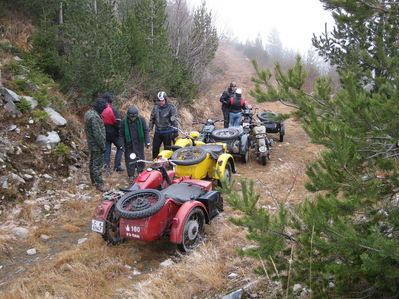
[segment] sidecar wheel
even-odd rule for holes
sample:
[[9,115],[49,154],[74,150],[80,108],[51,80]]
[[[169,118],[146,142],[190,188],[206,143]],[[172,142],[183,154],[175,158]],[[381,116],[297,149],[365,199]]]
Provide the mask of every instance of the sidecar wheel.
[[125,195],[116,203],[116,210],[119,215],[124,218],[129,219],[140,219],[148,217],[153,215],[159,211],[164,205],[166,201],[163,194],[157,190],[153,189],[145,189],[132,192]]
[[239,138],[240,133],[237,129],[233,128],[221,128],[219,129],[215,129],[215,130],[211,132],[212,137],[218,140],[229,140],[236,139],[238,136]]
[[266,122],[273,121],[273,117],[277,116],[278,114],[271,111],[265,111],[257,114],[258,119],[262,121],[262,122]]
[[177,245],[179,250],[183,252],[188,252],[193,250],[198,247],[203,237],[205,228],[205,216],[203,211],[200,207],[196,207],[192,209],[185,222],[182,234],[182,243]]
[[115,205],[113,205],[110,209],[105,222],[105,230],[103,235],[102,235],[104,240],[109,244],[113,245],[117,245],[125,241],[125,239],[120,236],[119,229],[119,216],[116,212],[115,209]]
[[172,154],[171,159],[175,164],[185,166],[193,165],[197,164],[201,162],[205,159],[207,154],[205,150],[199,147],[190,147],[192,146],[188,147],[181,148],[177,150]]

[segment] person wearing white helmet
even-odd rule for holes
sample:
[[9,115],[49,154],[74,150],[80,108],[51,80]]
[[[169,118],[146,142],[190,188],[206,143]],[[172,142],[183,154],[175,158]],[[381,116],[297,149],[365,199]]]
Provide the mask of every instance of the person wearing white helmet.
[[[149,127],[151,135],[154,134],[152,152],[154,160],[158,156],[162,143],[165,149],[169,148],[172,144],[172,140],[177,134],[178,123],[177,120],[177,112],[176,107],[172,104],[167,102],[168,95],[163,91],[159,91],[156,98],[157,102],[153,107],[150,118]],[[155,133],[152,132],[155,125]]]
[[245,101],[243,97],[242,96],[242,91],[239,87],[237,90],[236,88],[235,94],[230,98],[229,109],[229,117],[230,121],[229,125],[230,127],[235,126],[240,126],[240,123],[242,114],[242,110],[246,109]]

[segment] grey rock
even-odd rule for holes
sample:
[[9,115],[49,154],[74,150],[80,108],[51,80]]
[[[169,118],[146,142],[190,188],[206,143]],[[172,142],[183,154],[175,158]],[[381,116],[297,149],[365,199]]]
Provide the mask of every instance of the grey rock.
[[41,234],[40,237],[41,239],[46,240],[50,239],[50,237],[49,236],[45,234]]
[[31,106],[31,109],[33,109],[37,107],[38,105],[38,101],[35,99],[29,96],[20,96],[20,98],[23,98],[29,102]]
[[302,288],[301,284],[295,284],[293,287],[293,291],[296,292],[302,289]]
[[87,241],[89,239],[87,238],[82,238],[78,240],[78,245],[80,245]]
[[222,299],[240,299],[242,296],[244,291],[243,289],[239,289],[237,290],[232,292],[222,297]]
[[22,173],[22,178],[26,180],[32,180],[33,178],[33,176],[29,174],[25,174],[27,173],[23,174]]
[[18,56],[14,56],[13,58],[14,60],[20,62],[24,60],[22,59]]
[[9,187],[8,177],[2,176],[4,177],[0,177],[0,182],[2,190],[3,189],[8,189]]
[[8,131],[12,131],[16,129],[18,127],[15,125],[11,125],[8,127]]
[[23,178],[16,174],[12,173],[9,176],[10,180],[15,181],[22,184],[25,184],[26,182]]
[[166,267],[173,264],[174,262],[170,259],[168,259],[166,260],[159,264],[161,265],[159,266]]
[[21,239],[25,239],[28,233],[28,229],[27,229],[23,227],[16,227],[12,229],[12,233],[16,235],[17,237]]
[[32,249],[28,249],[27,252],[28,255],[35,255],[37,252],[35,248],[30,248]]
[[61,116],[58,112],[53,109],[49,107],[47,107],[43,109],[49,114],[50,118],[50,120],[56,124],[58,126],[65,126],[67,123],[66,119]]
[[61,140],[57,132],[53,131],[47,133],[47,136],[41,135],[40,135],[36,138],[36,142],[41,143],[46,145],[49,144],[56,144],[60,142]]
[[233,278],[237,278],[239,275],[235,273],[230,273],[228,276],[228,278],[233,279]]

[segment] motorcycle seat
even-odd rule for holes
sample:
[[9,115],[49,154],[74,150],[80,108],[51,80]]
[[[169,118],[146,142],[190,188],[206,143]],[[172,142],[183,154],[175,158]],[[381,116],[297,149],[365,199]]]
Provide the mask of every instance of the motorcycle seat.
[[205,150],[205,152],[206,152],[210,154],[213,159],[217,160],[220,155],[225,152],[224,151],[223,146],[219,144],[204,144],[199,147]]
[[173,184],[169,186],[161,191],[164,194],[165,198],[171,198],[177,202],[182,204],[188,201],[195,200],[197,199],[207,191],[203,190],[200,186],[192,184],[184,183],[179,183],[177,184]]

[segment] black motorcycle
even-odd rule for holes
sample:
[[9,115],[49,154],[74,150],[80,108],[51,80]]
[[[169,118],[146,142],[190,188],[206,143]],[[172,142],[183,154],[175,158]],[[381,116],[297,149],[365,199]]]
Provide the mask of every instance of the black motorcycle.
[[219,120],[207,119],[207,121],[205,122],[193,122],[193,125],[196,125],[200,124],[204,125],[200,132],[200,136],[198,140],[199,141],[201,141],[205,143],[212,143],[212,132],[215,130],[217,121],[218,122],[224,122],[223,120]]

